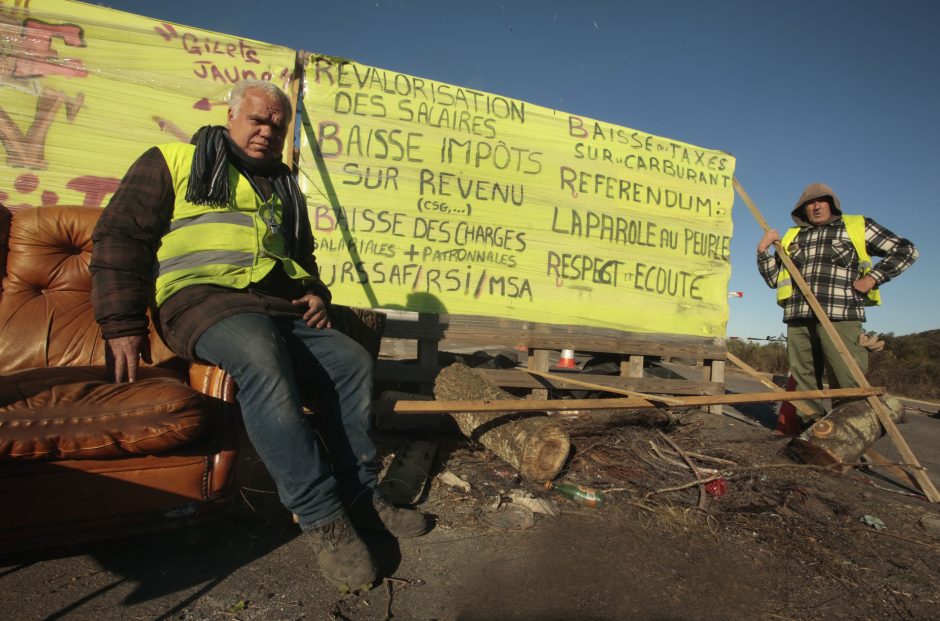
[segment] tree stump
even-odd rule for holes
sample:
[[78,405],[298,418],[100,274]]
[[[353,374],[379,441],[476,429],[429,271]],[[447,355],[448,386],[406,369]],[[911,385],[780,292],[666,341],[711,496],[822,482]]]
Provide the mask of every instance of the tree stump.
[[[835,406],[830,413],[818,421],[791,442],[790,449],[804,463],[829,466],[842,471],[848,468],[847,464],[856,464],[868,448],[884,435],[884,430],[866,398]],[[903,418],[904,407],[896,397],[886,395],[881,399],[894,422],[899,422]]]
[[[544,415],[528,413],[451,413],[462,433],[479,442],[517,469],[524,478],[540,483],[552,480],[562,468],[570,450],[570,440],[568,434],[560,424]],[[437,400],[472,400],[476,401],[515,400],[514,396],[504,391],[480,374],[463,364],[456,363],[441,370],[435,382],[434,393]]]

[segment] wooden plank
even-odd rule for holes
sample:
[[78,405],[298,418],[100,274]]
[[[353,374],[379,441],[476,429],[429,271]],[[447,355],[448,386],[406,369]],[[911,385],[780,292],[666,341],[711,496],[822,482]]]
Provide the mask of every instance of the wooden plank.
[[[542,349],[529,349],[527,366],[531,369],[542,371],[547,371],[549,367],[549,354],[548,350]],[[532,390],[529,396],[530,399],[547,399],[548,395],[548,389],[544,388],[537,388]]]
[[[630,378],[622,376],[586,374],[570,374],[574,377],[583,379],[588,376],[591,382],[600,385],[655,394],[678,395],[703,395],[722,394],[723,387],[709,382],[656,378]],[[539,380],[517,369],[475,369],[500,387],[506,388],[543,389],[546,383],[557,389],[578,389],[576,385],[566,381],[567,373],[555,372],[552,379]],[[436,368],[421,367],[413,361],[406,361],[379,359],[375,374],[376,380],[394,382],[433,383],[440,369]]]
[[639,378],[643,377],[644,360],[644,356],[640,355],[630,355],[629,360],[625,368],[623,362],[621,366],[621,374],[633,378]]
[[[783,249],[779,242],[774,243],[777,254],[789,272],[792,280],[798,287],[815,314],[819,322],[835,346],[857,384],[862,387],[870,386],[863,372],[845,345],[797,267]],[[940,501],[940,494],[923,468],[887,411],[883,403],[876,396],[869,396],[867,400],[904,460],[914,467],[913,475],[929,500],[935,503]],[[736,177],[733,181],[735,189],[744,201],[765,232],[771,229]]]
[[443,341],[442,346],[499,344],[507,347],[524,346],[536,349],[572,349],[579,351],[679,357],[702,359],[724,359],[726,348],[723,338],[715,338],[628,332],[599,328],[543,324],[496,318],[459,315],[436,315],[436,321],[418,321],[413,318],[390,314],[384,336],[392,338],[434,339]]
[[682,406],[686,404],[683,400],[674,398],[642,393],[619,388],[611,386],[605,386],[572,378],[560,378],[555,374],[542,372],[532,369],[519,369],[524,372],[549,379],[557,380],[562,379],[567,383],[576,386],[609,392],[628,396],[644,398],[652,401],[656,401],[667,405]]
[[[723,388],[712,383],[679,379],[647,378],[630,378],[619,376],[584,374],[571,374],[575,378],[589,378],[593,384],[655,394],[678,395],[705,395],[722,394]],[[540,382],[520,371],[511,369],[500,370],[489,369],[477,369],[502,387],[527,388],[536,387]],[[566,381],[567,374],[556,372],[551,379],[546,379],[555,389],[577,389],[576,385]]]
[[[375,402],[376,406],[388,404],[393,412],[400,414],[415,413],[506,412],[524,412],[586,410],[602,410],[636,408],[661,407],[661,404],[637,397],[602,399],[570,399],[499,401],[415,401]],[[788,392],[784,395],[778,392],[730,394],[684,397],[686,407],[695,407],[718,404],[729,405],[778,401],[783,400],[864,397],[883,394],[885,389],[878,387],[836,389]]]
[[534,348],[553,349],[572,349],[576,351],[647,355],[668,357],[701,359],[706,358],[724,358],[724,351],[718,346],[693,343],[659,343],[652,341],[621,338],[603,338],[586,335],[573,337],[521,333],[510,330],[501,332],[480,333],[471,335],[465,335],[457,333],[447,333],[445,341],[448,344],[504,343],[510,346],[520,345]]
[[[725,362],[722,360],[707,360],[704,365],[708,371],[709,376],[705,378],[708,381],[723,385],[725,377]],[[708,411],[713,414],[722,414],[722,405],[713,405],[708,408]]]

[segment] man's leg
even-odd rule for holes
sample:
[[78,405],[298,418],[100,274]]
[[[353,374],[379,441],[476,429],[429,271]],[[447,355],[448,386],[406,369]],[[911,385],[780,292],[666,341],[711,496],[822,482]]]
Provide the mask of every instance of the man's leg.
[[374,445],[368,434],[370,426],[373,360],[363,347],[337,330],[309,328],[302,320],[290,320],[290,337],[288,343],[295,361],[297,375],[314,408],[339,487],[338,492],[357,528],[388,532],[397,537],[415,537],[426,533],[432,527],[429,518],[420,512],[395,508],[384,501],[377,490],[378,464]]
[[358,588],[377,579],[377,568],[368,550],[353,528],[338,495],[337,482],[322,453],[318,437],[302,407],[289,349],[274,319],[262,314],[239,314],[221,320],[208,329],[199,339],[195,351],[200,358],[216,365],[231,374],[238,388],[237,397],[248,436],[275,482],[282,503],[298,517],[299,524],[307,535],[321,569],[327,579],[341,588]]
[[310,328],[302,320],[279,319],[281,328],[287,333],[287,341],[303,396],[313,407],[318,428],[323,435],[334,477],[338,484],[337,493],[348,504],[364,490],[374,489],[377,485],[378,464],[375,446],[368,434],[370,426],[373,383],[373,360],[362,346],[337,330]]
[[[796,383],[796,391],[813,390],[822,389],[822,364],[820,348],[815,322],[793,322],[787,325],[787,347],[790,372]],[[822,400],[803,401],[814,410],[816,419],[826,414]],[[801,412],[797,413],[804,425],[813,422],[805,417]]]
[[[830,388],[850,388],[859,386],[844,359],[828,335],[823,332],[820,337]],[[868,371],[868,350],[858,343],[863,324],[859,321],[837,321],[831,323],[864,375]],[[846,400],[833,400],[833,407]]]
[[263,314],[240,314],[218,321],[200,337],[195,350],[199,357],[227,371],[233,378],[238,388],[237,396],[248,436],[276,483],[282,503],[299,517],[301,528],[320,526],[342,515],[342,505],[337,493],[337,484],[321,452],[318,438],[302,408],[288,349],[273,320]]

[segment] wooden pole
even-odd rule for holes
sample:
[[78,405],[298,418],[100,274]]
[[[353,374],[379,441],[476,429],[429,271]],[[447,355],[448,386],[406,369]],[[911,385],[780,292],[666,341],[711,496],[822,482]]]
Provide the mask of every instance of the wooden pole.
[[681,399],[648,394],[610,386],[606,386],[574,379],[566,375],[550,373],[524,367],[520,367],[519,369],[530,374],[582,387],[615,394],[619,394],[631,397],[637,397],[674,406],[683,406],[687,404]]
[[912,478],[909,472],[889,461],[879,452],[870,446],[863,456],[870,462],[878,466],[885,472],[895,477],[905,484],[916,490],[918,487],[916,480]]
[[[604,410],[663,407],[661,403],[643,398],[629,398],[524,400],[474,400],[373,402],[377,412],[389,406],[392,412],[398,414],[436,414],[461,412],[526,412],[588,410]],[[868,387],[786,392],[772,392],[693,396],[684,397],[685,407],[722,404],[744,404],[788,400],[861,397],[883,394],[885,389],[878,387]]]
[[[775,242],[774,247],[779,257],[815,314],[820,324],[834,344],[857,384],[861,387],[870,387],[866,377],[844,343],[798,269],[786,253],[779,242]],[[915,468],[912,474],[927,497],[932,502],[940,502],[940,494],[919,462],[882,403],[876,396],[868,396],[868,402],[905,462],[912,464]],[[738,180],[734,177],[733,184],[735,189],[765,232],[771,228]]]
[[302,81],[306,56],[306,52],[302,50],[298,50],[295,55],[294,69],[291,78],[291,88],[288,94],[292,105],[282,159],[283,163],[294,171],[294,150],[297,145],[295,143],[295,129],[300,91],[300,86]]

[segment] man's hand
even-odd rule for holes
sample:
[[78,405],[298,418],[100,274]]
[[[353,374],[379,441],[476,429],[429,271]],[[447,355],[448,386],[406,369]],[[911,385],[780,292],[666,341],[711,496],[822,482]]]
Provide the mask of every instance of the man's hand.
[[863,294],[866,294],[877,285],[876,281],[871,275],[866,275],[853,282],[853,286],[855,290]]
[[107,340],[108,351],[110,355],[106,356],[108,373],[114,378],[115,383],[120,383],[125,381],[132,382],[136,381],[139,364],[139,360],[143,359],[147,364],[152,363],[149,340],[146,336],[132,336],[118,337]]
[[332,326],[328,316],[325,302],[318,296],[308,293],[299,299],[292,300],[292,304],[297,305],[304,305],[308,307],[304,313],[303,318],[307,325],[318,329],[331,328]]
[[863,331],[859,336],[858,343],[863,347],[870,351],[874,352],[883,350],[885,346],[885,341],[878,338],[876,334],[872,333],[871,335],[867,334]]
[[771,229],[766,231],[759,242],[757,249],[758,253],[763,253],[775,242],[779,242],[781,238],[777,230]]

